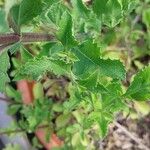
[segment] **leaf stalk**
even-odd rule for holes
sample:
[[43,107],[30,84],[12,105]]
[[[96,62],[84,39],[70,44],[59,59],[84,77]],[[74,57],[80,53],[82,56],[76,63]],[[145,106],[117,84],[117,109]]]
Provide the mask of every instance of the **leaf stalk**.
[[0,34],[0,45],[12,44],[20,41],[24,43],[37,42],[50,41],[54,39],[54,36],[50,34],[44,33],[23,33],[20,35],[19,35],[15,33],[8,33],[4,34]]

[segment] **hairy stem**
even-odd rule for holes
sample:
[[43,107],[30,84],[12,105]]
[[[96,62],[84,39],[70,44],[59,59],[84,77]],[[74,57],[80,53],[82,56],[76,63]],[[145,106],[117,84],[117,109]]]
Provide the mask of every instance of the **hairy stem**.
[[0,45],[6,44],[10,44],[15,43],[19,41],[22,41],[23,43],[36,42],[50,41],[54,39],[54,36],[49,34],[43,33],[23,33],[20,35],[13,33],[8,33],[4,34],[0,34]]

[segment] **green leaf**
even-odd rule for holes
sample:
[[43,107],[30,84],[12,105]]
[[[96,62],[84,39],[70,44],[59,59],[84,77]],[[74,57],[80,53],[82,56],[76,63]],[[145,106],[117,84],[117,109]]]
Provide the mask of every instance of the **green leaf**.
[[5,87],[6,89],[5,85],[6,87],[6,83],[10,81],[8,76],[7,73],[8,68],[9,70],[10,65],[9,61],[9,57],[7,53],[7,51],[5,51],[1,53],[0,56],[0,92],[3,92],[1,93],[5,92]]
[[94,13],[99,17],[102,17],[102,13],[103,14],[107,12],[106,7],[106,3],[107,5],[108,0],[94,0],[93,3],[93,5],[92,5]]
[[104,16],[103,20],[104,24],[110,27],[113,27],[120,23],[120,22],[123,17],[123,13],[120,2],[117,0],[108,0],[107,5],[106,3],[106,8],[107,12],[108,13],[104,14]]
[[84,78],[79,80],[78,83],[83,86],[90,90],[92,90],[96,87],[97,83],[98,74],[96,70],[95,72],[91,74],[91,75],[86,78]]
[[22,101],[21,93],[20,92],[16,90],[12,87],[8,85],[7,87],[6,85],[6,93],[8,97],[12,98],[17,102],[21,103]]
[[41,0],[33,0],[35,1],[27,0],[22,0],[21,3],[16,5],[12,7],[10,11],[15,22],[18,26],[20,26],[26,24],[31,21],[36,17],[41,14],[43,5]]
[[150,9],[145,9],[147,10],[144,10],[142,16],[143,14],[142,20],[143,18],[143,21],[149,30],[150,24]]
[[19,42],[12,44],[9,49],[10,53],[13,54],[20,50],[21,42],[19,40]]
[[150,66],[147,66],[136,75],[135,75],[134,79],[131,84],[129,88],[128,87],[126,94],[125,92],[125,96],[130,97],[128,98],[132,98],[136,100],[149,100],[150,98]]
[[29,0],[22,0],[21,4],[20,5],[19,15],[19,19],[18,21],[19,25],[25,24],[27,23],[37,16],[41,14],[40,13],[42,12],[42,1],[40,0],[33,0],[35,1],[31,0],[33,1]]
[[0,7],[0,33],[4,33],[9,31],[9,29],[5,19],[5,13]]
[[71,114],[69,113],[67,114],[63,114],[59,115],[56,119],[56,124],[57,128],[61,128],[66,126],[69,122],[71,118]]
[[66,112],[69,112],[76,108],[80,103],[81,101],[81,96],[82,98],[81,93],[81,91],[79,87],[77,86],[70,85],[69,89],[70,97],[70,98],[63,103],[64,109]]
[[73,71],[77,76],[81,75],[86,72],[87,73],[89,69],[90,71],[91,72],[96,70],[94,69],[96,68],[92,69],[93,64],[95,66],[95,64],[94,60],[96,60],[100,58],[100,49],[95,42],[94,44],[92,40],[87,40],[76,48],[73,48],[71,51],[78,57],[79,61],[78,61],[74,64]]
[[10,21],[13,25],[13,29],[14,29],[16,33],[20,33],[20,27],[18,22],[19,18],[19,6],[20,8],[19,4],[15,4],[17,5],[12,6],[12,8],[11,8],[9,13],[10,13],[9,19]]
[[47,15],[50,20],[58,27],[61,19],[62,15],[67,9],[64,5],[61,4],[63,3],[55,3],[52,5],[51,6],[48,11]]
[[60,2],[62,0],[43,0],[45,4],[52,5],[52,4]]
[[107,25],[107,26],[112,28],[113,27],[120,23],[121,20],[123,16],[123,12],[121,4],[119,1],[120,0],[94,0],[93,5],[93,10],[95,14],[96,14],[98,18],[100,18],[103,23],[103,24]]
[[122,63],[118,60],[112,60],[108,59],[104,60],[105,59],[100,59],[100,49],[96,44],[91,41],[86,41],[78,47],[72,49],[72,53],[73,51],[79,59],[79,61],[78,61],[74,64],[73,71],[77,76],[84,77],[84,74],[92,74],[90,73],[96,70],[100,72],[102,74],[108,76],[112,78],[120,79],[124,79],[125,77],[125,69]]
[[87,17],[88,17],[90,10],[86,7],[82,1],[83,0],[72,0],[72,4],[75,10],[75,13],[79,14],[78,15],[78,16],[82,17],[80,16]]
[[122,10],[123,8],[124,14],[126,14],[131,13],[133,10],[134,9],[138,6],[137,5],[139,2],[135,0],[121,0],[122,6]]
[[123,63],[118,60],[104,59],[100,59],[98,63],[99,64],[101,73],[107,76],[111,77],[115,79],[120,79],[124,80],[125,79],[125,75],[126,73],[125,68],[123,64]]
[[59,30],[56,34],[57,37],[65,47],[67,49],[71,48],[75,46],[76,46],[77,42],[74,37],[73,34],[73,25],[72,18],[68,11],[65,11],[62,15],[59,25]]
[[100,135],[103,139],[105,137],[108,131],[108,124],[109,122],[105,119],[105,115],[101,113],[100,112],[99,118],[99,122],[98,120],[100,131]]
[[44,98],[44,94],[43,85],[39,82],[38,82],[34,85],[33,90],[33,95],[35,99],[43,99]]
[[34,131],[37,126],[43,122],[41,121],[47,121],[50,116],[51,106],[51,101],[47,99],[37,99],[33,102],[35,103],[31,106],[31,105],[26,106],[24,105],[22,110],[21,111],[21,115],[26,119],[24,120],[28,127],[25,129]]
[[122,84],[118,82],[115,82],[111,83],[106,87],[107,91],[108,92],[102,93],[102,109],[108,113],[114,114],[114,113],[119,111],[123,109],[125,106],[125,105],[122,98],[121,97],[123,93],[121,85]]
[[40,58],[35,58],[30,60],[26,63],[19,69],[18,74],[24,75],[27,76],[32,77],[34,80],[39,78],[39,77],[43,75],[47,72],[52,72],[56,75],[58,76],[65,75],[69,75],[69,74],[71,70],[71,66],[69,64],[65,64],[64,62],[60,60],[56,60],[49,58],[45,56],[44,56]]
[[10,81],[8,76],[7,73],[1,72],[0,70],[0,92],[4,93],[5,91],[5,87],[7,82],[8,83]]
[[11,115],[15,115],[19,110],[22,106],[23,105],[14,104],[12,105],[10,105],[7,111],[8,114]]
[[21,52],[20,50],[21,56],[21,60],[24,62],[26,62],[30,60],[31,59],[33,59],[33,55],[27,50],[23,47],[21,47]]

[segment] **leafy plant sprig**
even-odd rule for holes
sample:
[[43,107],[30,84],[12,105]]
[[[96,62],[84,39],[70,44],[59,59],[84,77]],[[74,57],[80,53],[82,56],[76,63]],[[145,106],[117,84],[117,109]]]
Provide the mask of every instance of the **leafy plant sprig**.
[[[0,10],[1,20],[0,27],[2,26],[0,37],[0,91],[17,100],[17,95],[15,89],[8,87],[8,83],[24,79],[36,81],[39,86],[35,91],[36,102],[31,106],[23,106],[20,103],[19,107],[9,107],[15,113],[19,111],[23,119],[19,121],[19,126],[29,132],[34,131],[41,124],[42,120],[50,125],[51,131],[54,127],[57,135],[63,138],[68,147],[73,147],[77,146],[82,149],[86,146],[85,141],[88,143],[91,136],[90,131],[92,130],[96,137],[105,137],[109,123],[112,122],[116,113],[126,108],[129,101],[133,100],[137,101],[150,99],[150,66],[147,66],[137,73],[134,78],[129,87],[124,90],[122,81],[126,79],[126,70],[124,64],[120,60],[116,60],[104,57],[104,48],[101,42],[102,30],[105,26],[108,29],[114,30],[117,25],[124,20],[125,16],[133,10],[136,3],[134,0],[93,0],[92,4],[88,5],[80,0],[72,0],[68,3],[61,0],[42,0],[22,0],[12,5],[7,15],[8,21],[5,21],[5,14],[2,8]],[[60,86],[56,81],[52,83],[48,80],[45,84],[41,84],[45,76],[49,75],[54,76],[56,80],[63,77],[69,79],[61,81],[61,88],[63,88],[63,93],[68,96],[62,98],[58,103],[51,99],[47,98],[43,93],[46,88],[48,83],[56,88]],[[55,94],[62,97],[62,93],[58,90]],[[40,115],[45,109],[45,114]],[[72,119],[73,124],[68,124]],[[36,94],[42,93],[39,97]],[[13,65],[9,63],[11,59]],[[12,69],[11,73],[7,70]],[[20,58],[16,57],[20,54]],[[52,122],[55,118],[55,123]],[[47,95],[51,95],[49,92]]]

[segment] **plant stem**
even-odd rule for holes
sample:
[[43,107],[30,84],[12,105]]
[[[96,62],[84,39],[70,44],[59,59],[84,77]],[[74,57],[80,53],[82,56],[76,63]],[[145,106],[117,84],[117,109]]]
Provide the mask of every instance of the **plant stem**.
[[49,34],[37,33],[23,33],[22,36],[21,41],[25,43],[28,42],[37,42],[50,41],[54,39],[54,36]]
[[54,36],[50,34],[44,33],[23,33],[20,35],[13,33],[8,33],[4,34],[0,34],[0,45],[6,44],[10,44],[15,43],[19,41],[22,41],[23,43],[36,42],[50,41],[54,39]]
[[12,33],[8,33],[4,34],[0,34],[0,45],[5,44],[9,44],[17,42],[20,40],[20,36],[16,34]]

